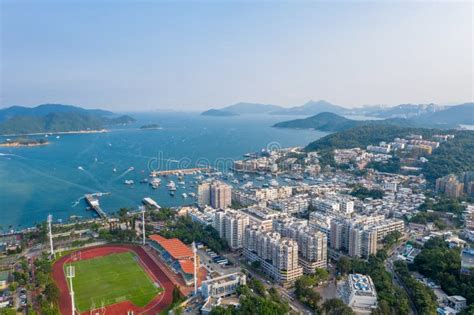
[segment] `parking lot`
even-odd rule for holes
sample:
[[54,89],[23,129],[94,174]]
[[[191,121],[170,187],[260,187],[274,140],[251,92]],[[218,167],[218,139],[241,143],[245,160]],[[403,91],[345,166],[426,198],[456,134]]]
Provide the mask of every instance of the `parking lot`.
[[[212,259],[217,257],[207,252],[205,247],[197,249],[197,253],[200,259],[201,265],[205,266],[208,272],[211,277],[219,276],[215,274],[217,273],[220,275],[228,274],[240,271],[240,267],[232,264],[229,261],[229,264],[219,264]],[[215,253],[217,256],[226,257],[223,255],[218,255]]]

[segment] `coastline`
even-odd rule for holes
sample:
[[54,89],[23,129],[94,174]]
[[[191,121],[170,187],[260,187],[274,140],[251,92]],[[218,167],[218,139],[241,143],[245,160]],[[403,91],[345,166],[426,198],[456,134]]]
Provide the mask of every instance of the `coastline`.
[[51,143],[46,141],[47,142],[37,143],[22,143],[18,142],[6,143],[0,143],[0,147],[32,147],[49,145]]
[[48,132],[35,133],[15,134],[0,134],[1,137],[6,137],[23,136],[27,136],[48,135],[54,135],[71,134],[75,134],[104,133],[109,132],[109,130],[105,129],[101,129],[99,130],[88,130],[68,131]]

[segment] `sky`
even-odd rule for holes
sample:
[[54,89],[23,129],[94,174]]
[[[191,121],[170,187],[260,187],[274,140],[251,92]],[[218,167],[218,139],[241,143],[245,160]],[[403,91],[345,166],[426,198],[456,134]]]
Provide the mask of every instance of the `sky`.
[[44,1],[0,0],[0,108],[15,105],[31,106],[44,103],[72,104],[89,108],[101,108],[119,111],[172,109],[177,110],[196,110],[229,105],[240,101],[266,103],[288,106],[300,105],[311,99],[323,99],[335,104],[351,107],[373,104],[429,103],[452,104],[473,101],[474,86],[474,29],[474,2],[341,2],[320,2],[298,1],[285,2],[221,1],[106,1],[102,0]]

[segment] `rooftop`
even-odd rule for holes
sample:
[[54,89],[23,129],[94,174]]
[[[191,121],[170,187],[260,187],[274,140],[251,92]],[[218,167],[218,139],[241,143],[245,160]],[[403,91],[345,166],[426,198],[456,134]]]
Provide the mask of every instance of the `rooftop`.
[[172,258],[176,260],[181,259],[189,259],[193,257],[193,253],[190,247],[184,244],[183,242],[176,238],[171,239],[167,239],[159,235],[155,234],[148,237],[152,240],[156,242],[168,252],[172,257]]

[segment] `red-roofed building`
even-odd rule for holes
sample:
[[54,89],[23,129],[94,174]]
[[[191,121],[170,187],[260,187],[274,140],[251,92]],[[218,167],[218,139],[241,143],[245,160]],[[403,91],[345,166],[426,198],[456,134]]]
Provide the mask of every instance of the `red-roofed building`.
[[[193,284],[194,278],[194,255],[191,247],[185,244],[177,238],[167,239],[159,235],[150,235],[148,243],[156,250],[172,271],[178,274],[181,274],[186,284],[189,285]],[[197,269],[199,269],[199,258],[197,255]]]

